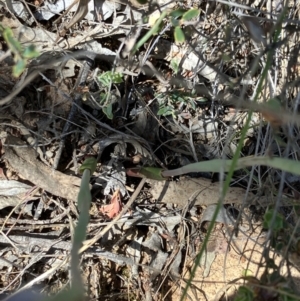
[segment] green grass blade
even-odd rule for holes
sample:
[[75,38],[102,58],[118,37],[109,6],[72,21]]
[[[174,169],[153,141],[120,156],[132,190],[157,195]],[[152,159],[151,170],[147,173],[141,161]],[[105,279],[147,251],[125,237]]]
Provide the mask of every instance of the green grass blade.
[[[277,157],[269,157],[263,156],[259,157],[251,156],[238,159],[234,167],[234,171],[248,167],[255,166],[266,166],[270,167],[295,174],[300,176],[300,162],[298,161]],[[190,164],[174,170],[166,170],[161,173],[163,177],[170,177],[182,175],[187,173],[196,172],[218,172],[222,169],[228,173],[233,163],[233,160],[228,160],[216,159],[214,160],[206,161]]]
[[133,49],[133,53],[134,53],[145,43],[151,38],[151,36],[157,33],[158,33],[159,29],[160,29],[160,25],[164,18],[167,16],[168,12],[168,11],[164,10],[158,19],[155,23],[153,27],[139,40],[136,45]]

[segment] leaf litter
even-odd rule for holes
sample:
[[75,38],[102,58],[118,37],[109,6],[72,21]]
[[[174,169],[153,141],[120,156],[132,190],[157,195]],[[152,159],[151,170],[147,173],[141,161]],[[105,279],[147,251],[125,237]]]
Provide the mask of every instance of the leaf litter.
[[[87,15],[80,15],[80,7],[66,10],[73,2],[59,1],[29,2],[34,6],[21,6],[27,13],[21,15],[15,1],[7,1],[7,6],[1,4],[1,9],[7,12],[1,21],[2,26],[11,28],[14,35],[24,47],[33,43],[41,55],[32,61],[19,79],[11,79],[1,89],[1,135],[3,162],[5,193],[1,195],[1,232],[0,241],[5,247],[1,252],[1,269],[9,272],[1,275],[2,293],[10,294],[26,280],[28,287],[39,289],[38,284],[49,293],[57,292],[70,281],[67,275],[71,242],[72,224],[78,216],[76,205],[80,179],[78,169],[86,155],[98,156],[98,166],[91,183],[93,197],[88,236],[91,240],[120,213],[137,187],[139,181],[125,174],[126,167],[154,165],[173,169],[194,162],[227,157],[231,158],[236,149],[240,130],[244,126],[246,110],[241,110],[237,102],[241,95],[245,102],[252,100],[265,59],[261,52],[269,42],[267,27],[273,22],[263,11],[259,12],[261,19],[254,17],[252,8],[259,9],[258,3],[243,9],[219,2],[183,3],[183,8],[200,7],[200,18],[184,24],[187,40],[182,46],[174,43],[169,21],[163,24],[162,34],[150,38],[139,50],[139,57],[131,55],[133,48],[153,25],[159,14],[158,8],[131,2],[112,3],[107,1],[90,1]],[[158,299],[179,300],[189,272],[205,236],[204,224],[210,221],[212,210],[220,195],[220,181],[212,174],[194,174],[168,182],[148,182],[127,211],[106,234],[82,254],[82,277],[92,286],[87,289],[90,298],[154,300]],[[226,290],[226,284],[243,274],[243,270],[251,270],[252,275],[263,275],[262,268],[257,272],[261,254],[267,247],[261,229],[263,207],[276,202],[278,182],[269,184],[264,167],[235,173],[234,186],[230,188],[221,211],[229,215],[229,205],[242,214],[241,220],[219,216],[189,295],[193,300],[221,300],[226,295],[237,293],[237,288],[234,283]],[[278,87],[271,79],[258,102],[264,102],[276,92],[284,99],[294,99],[299,91],[297,85],[284,86],[299,74],[297,57],[288,60],[279,46],[277,55],[282,56],[282,70],[276,65],[274,78],[278,78]],[[258,113],[253,118],[243,149],[244,156],[267,150],[258,136],[262,134],[268,137],[270,129]],[[122,75],[123,83],[108,82],[108,87],[97,80],[98,75],[112,70]],[[7,82],[12,61],[4,48],[0,74],[1,83]],[[290,183],[287,179],[283,196],[295,201],[299,178]],[[288,32],[286,43],[291,47],[291,55],[297,52],[297,36]],[[285,145],[278,145],[277,141],[269,146],[268,151],[275,155],[284,151]],[[292,274],[294,282],[299,278],[297,271],[282,264],[282,275]],[[284,133],[286,140],[295,140],[291,149],[298,153],[298,141],[291,132]],[[174,9],[174,3],[169,4],[159,1],[160,9]],[[8,196],[9,185],[17,183],[19,190]],[[141,26],[139,22],[144,14],[149,16],[149,24]],[[260,63],[256,73],[252,72],[251,65],[259,57]],[[290,261],[298,268],[298,258],[292,252]],[[276,113],[271,123],[282,125]],[[278,173],[274,179],[280,179],[281,172],[274,169],[267,174]],[[289,9],[296,13],[297,5],[290,2]],[[48,8],[52,5],[61,6],[57,11]],[[59,28],[55,29],[50,23],[56,20]],[[290,215],[297,221],[297,215],[289,211]],[[16,96],[21,92],[24,102]],[[274,14],[279,12],[277,8],[272,8]],[[59,279],[61,284],[57,286],[55,279]],[[253,256],[248,250],[256,250]]]

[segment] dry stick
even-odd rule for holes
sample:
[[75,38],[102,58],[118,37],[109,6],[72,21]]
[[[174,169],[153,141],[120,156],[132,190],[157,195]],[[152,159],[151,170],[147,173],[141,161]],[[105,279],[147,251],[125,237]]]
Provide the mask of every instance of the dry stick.
[[110,230],[130,207],[136,199],[138,195],[143,187],[146,181],[146,180],[144,177],[139,184],[135,191],[127,203],[123,208],[121,212],[115,217],[115,219],[91,239],[85,241],[83,246],[79,251],[79,253],[81,253],[88,249],[90,247],[95,243],[106,233]]
[[89,0],[79,0],[79,3],[76,11],[75,14],[72,19],[65,27],[65,29],[69,29],[70,28],[75,24],[79,22],[85,17],[88,12],[88,6]]
[[[63,35],[65,35],[66,31],[67,30],[72,27],[72,26],[78,22],[79,22],[85,17],[88,12],[88,4],[89,0],[79,0],[79,3],[76,11],[72,19],[64,28],[60,34]],[[56,43],[58,43],[60,39],[60,36],[58,36],[55,42]],[[78,0],[76,0],[77,3]]]
[[61,14],[60,17],[53,22],[54,25],[57,25],[64,16],[68,14],[75,4],[77,4],[79,0],[76,0],[64,11],[65,12]]

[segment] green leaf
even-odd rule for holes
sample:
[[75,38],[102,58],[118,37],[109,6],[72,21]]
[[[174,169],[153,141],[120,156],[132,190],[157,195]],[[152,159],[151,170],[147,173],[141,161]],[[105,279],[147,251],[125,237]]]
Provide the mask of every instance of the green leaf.
[[170,66],[174,72],[176,74],[177,74],[179,70],[179,66],[178,61],[177,59],[172,59],[170,62]]
[[22,59],[19,59],[13,67],[13,76],[18,77],[22,74],[26,66],[26,60]]
[[122,74],[117,72],[108,71],[99,75],[98,78],[99,82],[105,87],[109,87],[112,84],[118,84],[123,82],[123,76]]
[[121,76],[124,76],[120,73],[112,73],[112,81],[114,84],[118,84],[123,82],[123,77]]
[[24,50],[22,54],[23,57],[27,59],[31,59],[39,56],[39,52],[36,49],[34,45],[30,45],[28,46],[24,49]]
[[142,5],[143,5],[147,4],[148,0],[137,0],[138,3]]
[[184,15],[187,11],[187,10],[180,8],[178,9],[177,9],[171,12],[170,13],[169,15],[174,18],[178,18]]
[[201,97],[194,100],[198,101],[196,102],[204,103],[208,101],[208,99],[203,97]]
[[174,32],[174,36],[176,44],[177,43],[183,43],[185,41],[185,37],[184,33],[181,28],[182,27],[176,26]]
[[130,168],[126,170],[127,177],[128,176],[142,178],[146,178],[155,180],[159,181],[163,181],[168,179],[169,178],[162,177],[161,174],[162,169],[161,168],[149,167],[141,167],[143,168],[138,167],[136,168]]
[[162,100],[160,99],[165,99],[165,94],[163,93],[157,93],[156,96],[157,99]]
[[140,171],[140,173],[141,173],[147,177],[147,178],[156,180],[161,181],[163,181],[167,179],[161,175],[161,173],[163,169],[159,168],[151,167],[142,167]]
[[200,10],[198,9],[190,9],[190,10],[183,14],[182,19],[184,21],[191,21],[193,19],[198,17],[200,13]]
[[80,165],[79,172],[82,173],[83,173],[85,169],[89,169],[91,172],[92,175],[96,169],[97,162],[96,158],[92,157],[87,157],[81,166]]
[[180,21],[177,19],[172,17],[171,19],[171,23],[173,27],[180,26]]
[[186,103],[186,99],[184,98],[179,95],[178,94],[176,102],[179,103]]
[[160,108],[158,112],[157,113],[158,116],[165,116],[172,115],[174,111],[171,107],[167,106]]
[[39,54],[35,49],[34,45],[27,46],[24,51],[22,46],[19,41],[15,39],[13,35],[13,31],[9,28],[5,28],[0,23],[0,32],[2,35],[9,49],[10,49],[14,56],[15,64],[13,67],[13,74],[15,77],[19,77],[21,75],[25,68],[27,63],[27,59],[33,58],[38,56]]
[[110,78],[109,78],[104,74],[100,74],[102,75],[98,76],[98,79],[101,84],[105,87],[108,87],[109,86],[111,81]]
[[20,56],[20,55],[22,52],[22,47],[20,43],[14,38],[12,30],[10,28],[6,28],[2,27],[2,33],[3,37],[7,44],[7,45],[12,52],[16,55]]
[[[300,163],[299,161],[282,158],[277,157],[257,156],[250,156],[238,159],[234,170],[239,170],[244,168],[253,166],[258,165],[262,165],[289,172],[300,176]],[[205,161],[189,164],[178,169],[165,171],[163,172],[164,176],[174,176],[181,175],[192,172],[220,172],[221,168],[226,172],[230,171],[232,160],[215,159],[213,160]]]
[[145,177],[149,179],[157,180],[158,181],[163,181],[168,179],[164,177],[163,178],[161,174],[162,170],[161,168],[151,167],[142,167],[140,168],[131,168],[126,170],[127,175],[137,177],[143,178]]
[[108,117],[106,118],[113,119],[112,106],[112,104],[109,104],[105,106],[102,108],[103,113]]
[[244,269],[242,272],[242,276],[244,277],[248,277],[253,276],[253,272],[252,271],[248,269]]
[[[266,229],[271,229],[275,231],[279,231],[279,230],[283,229],[284,225],[284,217],[276,211],[274,209],[270,209],[265,213],[264,218],[263,227]],[[275,219],[274,217],[275,215]]]
[[195,111],[196,111],[196,104],[195,103],[192,99],[188,101],[191,108]]
[[234,299],[234,301],[251,301],[255,300],[255,296],[253,291],[248,287],[244,286],[240,286],[238,289],[238,290]]
[[107,98],[107,94],[103,92],[100,92],[100,104],[104,104],[106,102]]

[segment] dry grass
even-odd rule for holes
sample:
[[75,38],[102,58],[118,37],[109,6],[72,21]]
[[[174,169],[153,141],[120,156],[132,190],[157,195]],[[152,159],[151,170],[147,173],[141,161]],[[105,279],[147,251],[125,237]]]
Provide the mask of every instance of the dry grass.
[[[96,300],[180,300],[206,233],[211,214],[208,219],[206,206],[192,206],[187,198],[185,208],[153,202],[150,184],[145,185],[132,206],[105,234],[98,235],[118,212],[120,203],[103,208],[111,199],[114,192],[120,190],[118,197],[124,205],[137,188],[139,180],[126,174],[127,167],[159,165],[171,169],[193,162],[218,158],[232,158],[237,150],[249,112],[241,104],[253,101],[258,94],[257,103],[265,103],[272,98],[280,99],[281,108],[295,117],[299,110],[299,5],[289,0],[278,40],[274,42],[277,20],[283,8],[279,1],[242,3],[222,1],[187,1],[180,4],[158,2],[161,8],[200,8],[200,17],[185,24],[186,43],[175,45],[170,18],[165,18],[159,35],[152,36],[133,56],[129,50],[151,29],[149,25],[137,25],[143,13],[153,18],[158,12],[157,7],[142,7],[130,1],[129,6],[117,5],[111,16],[94,22],[81,19],[59,39],[52,22],[40,21],[27,25],[24,20],[13,18],[4,5],[1,24],[11,28],[16,38],[25,46],[33,43],[42,55],[31,61],[24,76],[18,79],[11,77],[12,58],[6,43],[2,43],[0,103],[1,173],[0,183],[4,188],[0,196],[0,287],[3,297],[23,288],[30,288],[39,292],[53,294],[70,286],[69,265],[74,225],[79,215],[76,205],[79,181],[78,168],[88,154],[99,158],[99,163],[91,183],[93,197],[86,245],[90,246],[81,256],[81,269],[88,299]],[[256,201],[246,207],[236,203],[223,207],[233,221],[218,220],[207,246],[207,260],[197,270],[188,293],[189,300],[247,300],[284,300],[298,300],[299,266],[298,225],[299,177],[279,170],[254,166],[235,173],[232,180],[234,186],[245,195],[255,195]],[[299,161],[299,126],[283,122],[280,118],[254,112],[247,130],[240,156],[278,156]],[[260,206],[259,197],[271,199],[284,221],[284,227],[276,232],[266,231],[262,224],[265,211],[271,209]],[[216,183],[225,175],[221,174],[194,174],[190,176],[209,178],[218,193]],[[105,83],[110,70],[118,73],[123,82]],[[246,283],[254,295],[241,299],[239,288]],[[33,18],[41,2],[26,1]],[[258,86],[270,56],[271,61],[262,90]],[[72,21],[71,13],[66,13],[58,23],[62,27]],[[294,206],[281,207],[282,197],[293,199]],[[175,190],[166,203],[179,204]],[[12,185],[16,185],[15,191],[8,195]],[[245,272],[253,278],[245,279]],[[102,82],[96,79],[102,73]]]

